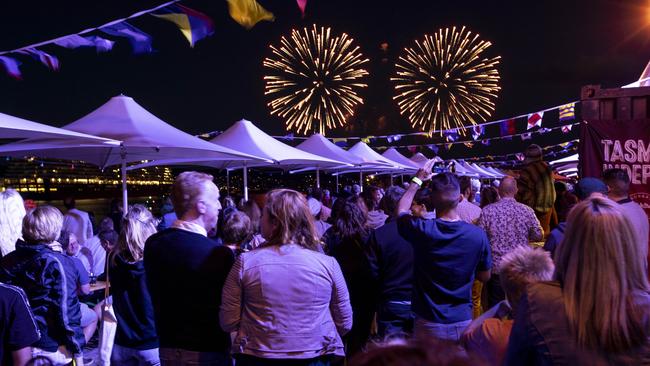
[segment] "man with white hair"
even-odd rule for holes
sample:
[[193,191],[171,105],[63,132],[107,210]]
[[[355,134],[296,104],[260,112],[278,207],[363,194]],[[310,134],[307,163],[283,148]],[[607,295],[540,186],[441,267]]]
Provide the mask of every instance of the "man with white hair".
[[234,255],[228,247],[219,245],[207,237],[207,231],[216,227],[220,208],[219,191],[211,175],[191,171],[181,173],[174,182],[171,196],[175,211],[179,218],[171,227],[151,236],[145,244],[144,262],[148,286],[153,303],[155,320],[160,343],[160,359],[162,365],[231,365],[230,352],[230,335],[222,330],[219,324],[219,313],[222,289],[226,278],[234,262]]
[[100,223],[98,233],[83,243],[83,247],[88,249],[92,257],[92,266],[88,270],[89,274],[96,276],[104,273],[107,253],[101,243],[100,234],[103,232],[114,231],[114,225],[113,220],[109,217],[105,217]]

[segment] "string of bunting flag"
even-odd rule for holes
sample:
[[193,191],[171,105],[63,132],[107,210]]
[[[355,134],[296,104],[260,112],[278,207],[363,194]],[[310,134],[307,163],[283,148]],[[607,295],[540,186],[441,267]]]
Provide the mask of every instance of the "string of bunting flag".
[[[527,140],[532,138],[532,134],[542,134],[557,130],[562,130],[563,133],[567,133],[572,130],[572,127],[580,124],[578,122],[552,128],[541,128],[538,130],[531,132],[515,134],[514,135],[500,136],[483,139],[480,142],[485,145],[489,145],[491,141],[505,139],[510,140],[514,137],[521,137],[522,140]],[[448,149],[455,144],[462,144],[469,148],[471,148],[477,141],[466,140],[468,141],[457,141],[441,143],[425,144],[394,145],[373,146],[373,148],[379,150],[391,148],[405,148],[409,149],[419,147],[427,147],[437,153],[437,149],[431,148],[437,146],[442,146]]]
[[[174,23],[193,48],[198,41],[214,34],[215,28],[211,18],[200,12],[180,4],[180,0],[173,0],[152,8],[137,12],[127,17],[114,20],[100,26],[86,29],[79,32],[5,51],[0,51],[0,63],[4,68],[8,75],[18,80],[22,80],[22,73],[20,69],[23,59],[34,59],[53,71],[58,71],[60,67],[59,59],[50,51],[46,52],[40,47],[55,46],[71,49],[86,47],[94,48],[99,53],[111,51],[115,43],[111,38],[126,39],[130,44],[134,54],[153,53],[152,36],[127,21],[143,16],[148,15]],[[228,0],[229,12],[232,18],[239,24],[248,29],[252,28],[257,22],[264,20],[270,21],[274,20],[274,15],[266,10],[254,0]],[[304,17],[304,7],[307,1],[298,3]]]
[[[459,132],[457,129],[443,130],[436,130],[432,134],[441,133],[446,142],[441,143],[378,146],[373,145],[373,148],[386,148],[390,147],[401,148],[407,148],[411,146],[447,146],[450,144],[471,144],[480,141],[487,145],[489,141],[503,139],[510,139],[514,137],[520,137],[524,140],[532,138],[532,133],[544,133],[559,129],[564,133],[569,133],[573,127],[580,123],[568,123],[558,126],[550,128],[542,127],[544,113],[551,111],[558,110],[558,119],[559,123],[575,121],[575,108],[578,101],[572,102],[548,108],[533,113],[525,114],[505,119],[487,122],[477,125],[470,129],[472,136],[472,140],[459,140]],[[425,136],[430,137],[429,133],[421,132],[385,135],[377,135],[361,137],[357,136],[345,137],[327,137],[334,143],[340,146],[347,146],[348,141],[356,142],[361,141],[369,144],[384,139],[390,144],[400,140],[405,137],[414,136]],[[485,127],[499,124],[499,136],[481,138],[485,132]],[[280,139],[289,141],[296,140],[304,140],[309,137],[297,137],[291,133],[286,135],[273,137]],[[521,133],[517,133],[517,120],[526,118],[526,132]],[[203,135],[217,134],[220,132],[217,131]]]
[[[458,159],[461,160],[475,162],[480,162],[481,164],[494,165],[510,165],[522,162],[525,158],[524,154],[520,152],[516,153],[512,153],[500,155],[489,155],[482,157],[477,157]],[[555,145],[547,146],[543,148],[544,156],[547,159],[553,158],[577,152],[579,139],[569,140]]]

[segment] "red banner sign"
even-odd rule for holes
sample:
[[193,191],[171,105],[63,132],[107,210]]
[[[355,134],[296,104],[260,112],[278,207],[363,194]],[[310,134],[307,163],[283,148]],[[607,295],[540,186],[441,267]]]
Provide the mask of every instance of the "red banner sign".
[[630,198],[640,204],[650,218],[650,121],[646,120],[616,121],[597,120],[599,121],[584,121],[581,125],[580,156],[581,173],[583,177],[601,177],[604,170],[611,168],[618,168],[626,170],[630,178]]

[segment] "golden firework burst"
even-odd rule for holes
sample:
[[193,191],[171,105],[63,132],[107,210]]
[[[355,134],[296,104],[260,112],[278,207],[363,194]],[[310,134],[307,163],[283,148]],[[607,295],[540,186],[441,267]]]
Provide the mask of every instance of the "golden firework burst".
[[364,101],[358,94],[360,89],[368,86],[361,80],[369,74],[362,66],[368,62],[359,51],[359,47],[354,45],[354,40],[344,33],[339,36],[332,36],[331,28],[319,27],[313,25],[311,29],[305,28],[301,31],[292,30],[290,37],[282,37],[279,47],[271,45],[272,55],[263,61],[263,66],[269,70],[269,75],[265,76],[265,94],[273,98],[268,104],[271,113],[285,119],[287,129],[306,134],[315,131],[325,135],[327,129],[343,126],[348,118],[354,114],[354,107]]
[[491,46],[491,42],[480,40],[478,34],[474,34],[464,27],[459,29],[453,27],[441,29],[432,36],[426,34],[423,41],[416,40],[414,47],[405,49],[396,64],[396,76],[392,78],[397,93],[394,97],[398,104],[401,114],[407,116],[412,126],[417,127],[430,134],[456,128],[464,135],[466,128],[486,120],[493,113],[499,87],[499,73],[496,67],[499,63],[500,57],[486,58],[481,54]]

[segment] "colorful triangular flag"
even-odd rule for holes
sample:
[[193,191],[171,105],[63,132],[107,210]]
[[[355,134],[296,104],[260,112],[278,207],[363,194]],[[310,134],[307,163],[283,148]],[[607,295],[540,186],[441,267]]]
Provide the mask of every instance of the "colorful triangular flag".
[[524,133],[520,135],[522,141],[531,139],[532,137],[532,133],[530,132],[528,133]]
[[93,43],[98,53],[99,52],[106,52],[111,51],[113,47],[115,42],[98,36],[86,36],[88,37],[83,37],[85,38]]
[[247,29],[251,29],[257,23],[262,20],[273,21],[275,18],[273,14],[265,9],[258,3],[254,0],[227,0],[228,3],[230,16],[238,23]]
[[474,145],[474,143],[472,142],[467,141],[469,142],[464,142],[464,145],[469,148],[472,148]]
[[574,125],[566,125],[561,127],[561,131],[564,133],[567,133],[571,131],[573,126]]
[[450,129],[452,130],[447,130],[443,131],[443,135],[445,138],[447,142],[454,141],[458,140],[459,135],[458,134],[458,130],[456,129]]
[[39,50],[35,48],[30,48],[23,50],[17,52],[28,55],[38,60],[47,67],[51,70],[58,71],[60,67],[59,63],[58,58],[43,51]]
[[474,140],[477,140],[483,135],[484,131],[484,126],[482,125],[475,125],[472,130],[472,136]]
[[439,150],[438,146],[431,144],[426,146],[435,154],[437,154]]
[[305,16],[305,11],[307,3],[307,0],[297,0],[297,4],[301,12],[303,19]]
[[347,145],[347,139],[345,138],[333,138],[332,141],[334,144],[340,147],[346,147]]
[[214,34],[215,28],[214,24],[211,18],[204,14],[192,9],[179,4],[173,4],[162,8],[151,14],[152,15],[169,21],[177,25],[192,47],[200,40],[206,37]]
[[544,113],[543,111],[540,112],[532,113],[528,115],[528,119],[527,128],[528,130],[533,128],[536,127],[541,127]]
[[485,139],[481,141],[483,145],[488,146],[490,145],[490,140],[486,139]]
[[516,133],[515,119],[507,119],[509,120],[505,120],[500,123],[500,135],[503,136],[507,136],[512,135]]
[[522,161],[525,159],[525,155],[522,153],[516,153],[515,155],[517,160]]
[[74,49],[80,47],[94,47],[94,43],[91,41],[77,34],[73,34],[56,40],[52,43],[65,48]]
[[8,74],[12,77],[19,80],[22,79],[21,72],[19,67],[21,63],[17,60],[13,58],[5,56],[0,56],[0,62],[4,67],[7,73]]
[[568,103],[570,104],[566,104],[559,107],[559,120],[562,121],[566,121],[573,120],[575,117],[575,103]]
[[150,36],[136,27],[124,21],[119,23],[100,28],[101,31],[114,36],[127,38],[129,41],[135,54],[139,54],[152,52],[152,40]]

